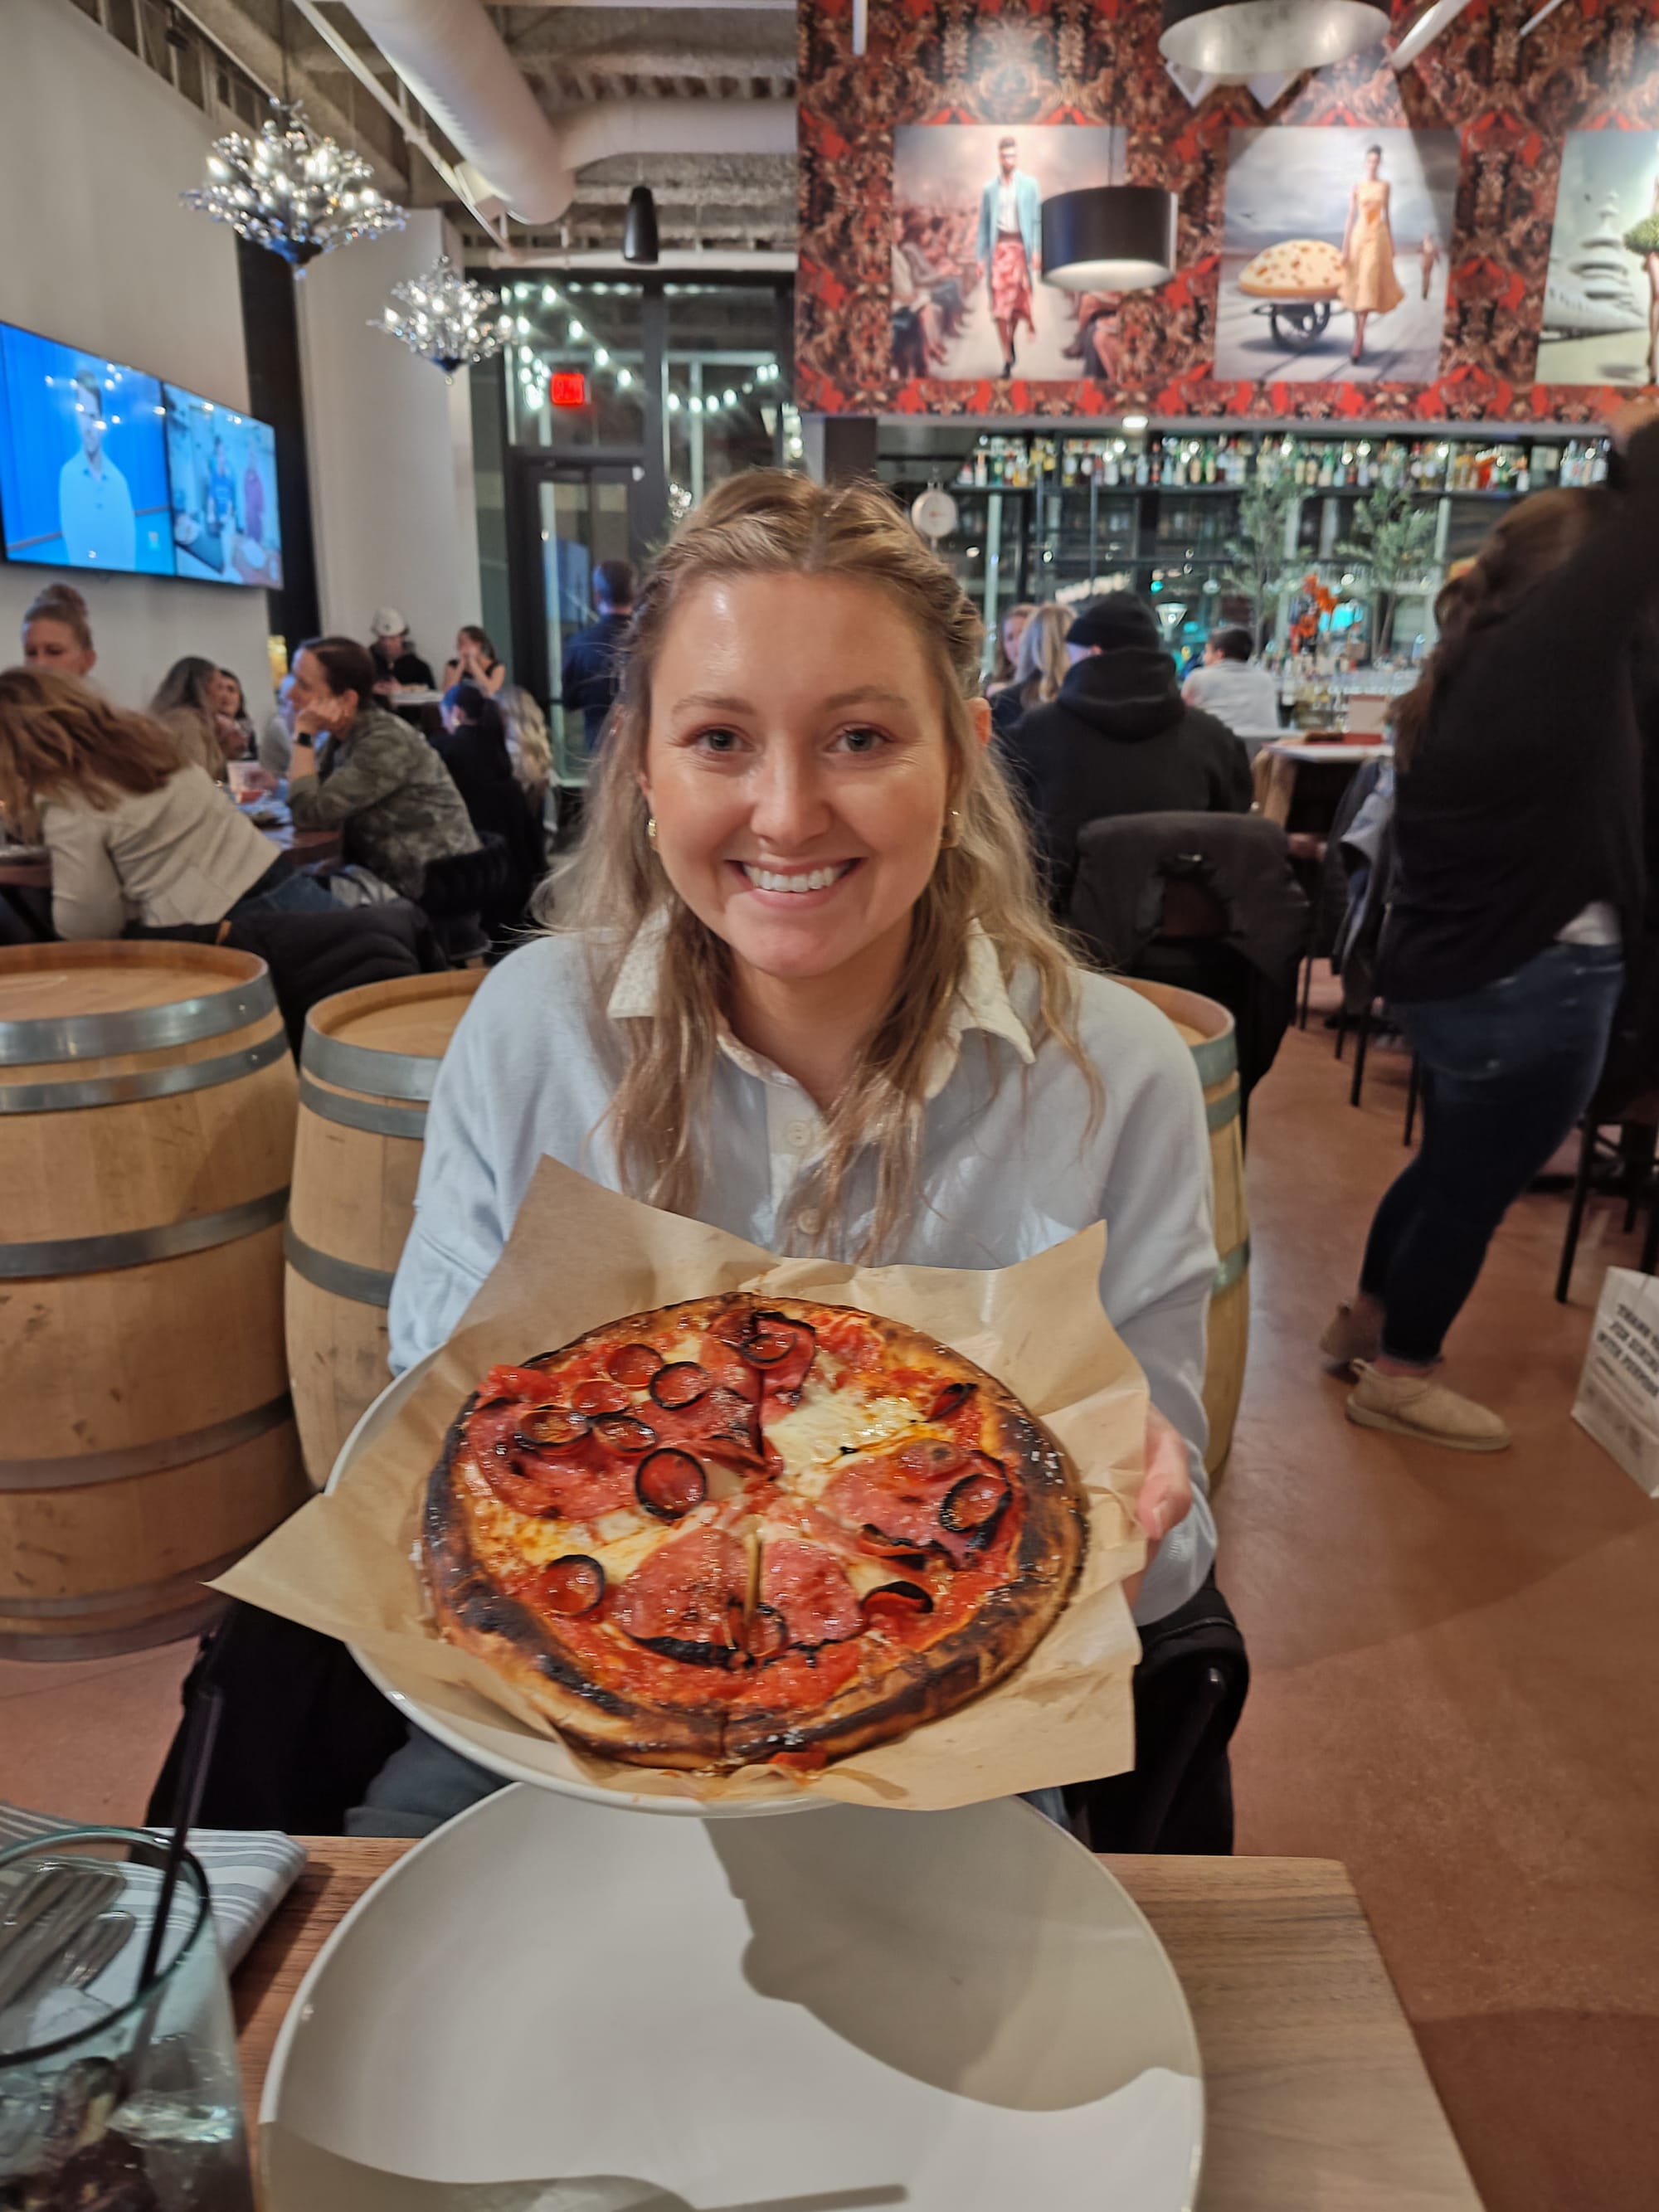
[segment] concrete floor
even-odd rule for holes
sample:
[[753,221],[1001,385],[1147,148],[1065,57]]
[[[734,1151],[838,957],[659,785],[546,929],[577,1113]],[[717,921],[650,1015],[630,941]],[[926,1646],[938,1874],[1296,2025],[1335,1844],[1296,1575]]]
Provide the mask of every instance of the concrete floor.
[[[1489,2212],[1655,2212],[1659,2193],[1659,1510],[1568,1419],[1601,1267],[1636,1256],[1611,1207],[1591,1212],[1570,1310],[1551,1298],[1565,1200],[1530,1196],[1515,1209],[1451,1344],[1449,1377],[1504,1411],[1518,1437],[1514,1450],[1486,1460],[1437,1452],[1352,1428],[1341,1418],[1345,1385],[1321,1373],[1312,1341],[1352,1275],[1373,1203],[1400,1164],[1405,1066],[1397,1053],[1373,1053],[1363,1109],[1353,1111],[1327,1033],[1291,1034],[1253,1105],[1249,1181],[1254,1223],[1254,1324],[1247,1391],[1232,1460],[1218,1499],[1223,1581],[1250,1639],[1255,1685],[1235,1750],[1242,1852],[1327,1855],[1347,1863]],[[103,1820],[137,1818],[175,1721],[188,1645],[80,1667],[0,1666],[0,1795],[66,1814]]]

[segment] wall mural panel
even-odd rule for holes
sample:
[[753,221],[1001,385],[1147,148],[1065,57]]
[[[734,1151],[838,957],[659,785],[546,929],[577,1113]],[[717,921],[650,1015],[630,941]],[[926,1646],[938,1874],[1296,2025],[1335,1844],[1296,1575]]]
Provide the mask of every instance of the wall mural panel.
[[[1525,42],[1526,0],[1480,0],[1400,79],[1379,48],[1293,84],[1267,116],[1245,88],[1222,88],[1192,109],[1158,55],[1158,11],[1143,0],[903,0],[872,12],[868,54],[851,55],[851,0],[802,0],[799,20],[801,230],[797,332],[799,402],[806,410],[992,416],[1116,415],[1133,407],[1162,416],[1592,421],[1652,374],[1650,311],[1659,295],[1659,258],[1637,226],[1659,212],[1659,0],[1569,0]],[[1075,304],[1040,282],[1032,287],[1035,337],[1015,313],[1013,375],[1004,377],[994,300],[976,255],[982,195],[1008,131],[1021,169],[1047,191],[1093,180],[1103,152],[1118,177],[1176,191],[1181,212],[1178,276],[1158,291]],[[1273,292],[1237,280],[1265,247],[1300,239],[1340,250],[1368,147],[1381,144],[1390,247],[1365,240],[1349,290],[1380,304],[1368,308],[1362,361],[1351,360],[1359,326],[1338,277],[1324,293],[1328,317],[1273,315]],[[1087,132],[1088,151],[1071,155],[1057,142],[1064,131]],[[1005,255],[1003,306],[1018,308]]]

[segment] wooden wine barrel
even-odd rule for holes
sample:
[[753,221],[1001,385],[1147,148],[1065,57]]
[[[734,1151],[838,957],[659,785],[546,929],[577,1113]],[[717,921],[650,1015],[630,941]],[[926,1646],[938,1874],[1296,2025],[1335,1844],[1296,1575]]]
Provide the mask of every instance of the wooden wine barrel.
[[473,970],[401,979],[348,991],[319,1003],[309,1014],[301,1053],[301,1103],[286,1243],[286,1312],[289,1375],[306,1464],[313,1484],[325,1485],[341,1445],[362,1413],[388,1382],[386,1310],[392,1279],[412,1220],[426,1115],[441,1059],[483,971]]
[[1234,1019],[1231,1012],[1213,1000],[1179,988],[1125,976],[1117,979],[1156,1006],[1176,1024],[1190,1047],[1204,1093],[1210,1136],[1218,1268],[1209,1305],[1205,1404],[1210,1431],[1206,1465],[1215,1487],[1231,1449],[1243,1388],[1248,1349],[1249,1314],[1249,1240],[1240,1119],[1241,1097]]
[[49,1659],[95,1656],[184,1637],[212,1618],[221,1602],[202,1587],[282,1520],[306,1495],[283,1350],[281,1231],[293,1153],[296,1079],[264,963],[231,950],[155,941],[52,945],[0,950],[0,1656]]

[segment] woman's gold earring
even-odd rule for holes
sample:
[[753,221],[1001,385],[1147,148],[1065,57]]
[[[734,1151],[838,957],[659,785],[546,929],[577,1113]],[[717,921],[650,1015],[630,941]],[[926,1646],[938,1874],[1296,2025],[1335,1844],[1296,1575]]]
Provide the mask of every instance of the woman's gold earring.
[[654,852],[658,843],[658,834],[656,819],[653,813],[647,817],[646,833],[648,843]]
[[960,843],[962,816],[958,809],[953,807],[948,811],[945,827],[941,836],[939,849],[950,849]]

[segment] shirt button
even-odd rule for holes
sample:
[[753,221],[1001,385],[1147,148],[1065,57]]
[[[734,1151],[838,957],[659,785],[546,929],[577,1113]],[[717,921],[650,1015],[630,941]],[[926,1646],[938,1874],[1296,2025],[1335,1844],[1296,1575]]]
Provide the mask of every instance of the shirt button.
[[821,1226],[821,1215],[816,1209],[805,1209],[797,1216],[799,1227],[802,1232],[809,1236],[816,1234]]
[[805,1148],[810,1140],[811,1132],[809,1126],[804,1121],[795,1121],[787,1125],[785,1133],[787,1141],[791,1147],[797,1149]]

